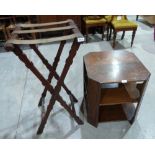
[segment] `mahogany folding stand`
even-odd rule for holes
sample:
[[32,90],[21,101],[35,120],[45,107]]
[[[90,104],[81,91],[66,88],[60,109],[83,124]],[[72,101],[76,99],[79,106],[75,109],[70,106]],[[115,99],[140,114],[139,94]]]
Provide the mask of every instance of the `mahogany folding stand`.
[[[30,69],[33,73],[41,82],[44,87],[44,90],[41,96],[38,106],[42,106],[44,102],[44,101],[47,91],[49,91],[51,95],[51,98],[44,116],[43,117],[40,125],[38,129],[37,134],[41,134],[43,131],[49,115],[56,101],[58,101],[68,112],[74,119],[78,124],[83,124],[82,120],[76,115],[76,112],[74,106],[74,102],[78,102],[76,98],[65,84],[64,81],[68,71],[78,50],[81,43],[85,41],[83,36],[78,29],[74,22],[74,21],[69,19],[69,20],[64,21],[47,23],[31,24],[21,24],[17,25],[15,30],[14,30],[10,39],[6,42],[5,47],[6,51],[11,51],[24,63],[26,67]],[[21,48],[21,45],[29,45],[31,49],[35,52],[49,71],[49,74],[47,79],[44,77],[24,53]],[[37,44],[41,44],[52,43],[55,42],[60,42],[60,44],[52,65],[47,61],[47,60],[41,53],[37,47]],[[61,75],[59,75],[56,71],[64,46],[67,40],[73,40],[73,42],[67,58],[63,69]],[[64,89],[69,96],[71,101],[71,105],[68,105],[61,95],[59,94],[62,86]],[[52,33],[52,37],[48,37],[44,38],[42,37],[38,39],[33,39],[34,33],[36,37],[38,33],[40,37],[42,33],[48,33],[46,34]],[[53,77],[57,80],[57,83],[55,87],[51,86],[51,81]]]

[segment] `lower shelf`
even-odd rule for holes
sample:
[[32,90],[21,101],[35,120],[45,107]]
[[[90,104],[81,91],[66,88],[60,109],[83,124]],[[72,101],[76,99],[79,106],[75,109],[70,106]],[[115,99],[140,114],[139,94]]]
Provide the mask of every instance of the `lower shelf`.
[[106,106],[100,106],[99,111],[99,122],[115,121],[127,120],[131,120],[133,117],[135,112],[136,106],[133,104],[122,104],[124,105],[120,105]]
[[111,106],[101,106],[99,109],[99,122],[115,121],[126,120],[127,120],[127,118],[122,106],[123,105],[115,105]]

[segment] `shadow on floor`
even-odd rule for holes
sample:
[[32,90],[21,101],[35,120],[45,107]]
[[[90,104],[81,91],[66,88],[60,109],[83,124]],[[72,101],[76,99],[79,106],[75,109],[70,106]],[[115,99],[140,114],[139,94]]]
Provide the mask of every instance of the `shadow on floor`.
[[109,122],[99,123],[98,128],[94,127],[88,123],[87,122],[85,119],[84,125],[80,127],[81,131],[81,138],[88,139],[119,139],[125,136],[123,135],[129,130],[130,126],[130,124],[126,121],[113,122]]

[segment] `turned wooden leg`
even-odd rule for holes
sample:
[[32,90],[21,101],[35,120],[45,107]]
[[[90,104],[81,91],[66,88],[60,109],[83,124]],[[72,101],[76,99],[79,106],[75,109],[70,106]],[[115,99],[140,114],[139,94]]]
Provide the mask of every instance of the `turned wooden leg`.
[[114,30],[113,43],[113,48],[115,48],[115,42],[117,34],[118,33]]
[[138,21],[139,15],[136,15],[136,21]]
[[105,36],[104,37],[105,26],[103,26],[102,29],[102,40],[103,40]]
[[92,34],[95,35],[97,28],[96,27],[92,27],[91,30]]
[[52,104],[50,99],[50,102],[47,108],[47,110],[44,117],[43,117],[40,125],[37,131],[37,133],[38,135],[43,133],[44,128],[50,113],[53,108],[55,102],[53,103]]
[[125,31],[124,30],[121,38],[121,40],[123,40],[125,35]]
[[109,26],[107,26],[107,41],[109,41]]
[[[38,129],[37,134],[41,134],[43,131],[45,126],[50,113],[53,108],[54,105],[57,99],[60,95],[59,93],[60,93],[62,85],[64,81],[68,71],[73,62],[73,60],[79,48],[80,44],[77,44],[76,39],[74,39],[73,43],[70,50],[69,55],[66,60],[66,62],[63,68],[63,70],[57,83],[57,84],[51,93],[52,95],[51,100],[50,98],[50,102],[48,106],[45,114]],[[69,112],[72,117],[74,117],[75,121],[79,124],[83,124],[83,121],[76,115],[73,103],[72,104],[73,100],[71,96],[69,97],[71,97],[72,109],[70,108],[62,98],[60,98],[61,100],[59,103]]]
[[8,39],[5,29],[3,29],[3,33],[4,35],[5,41]]
[[88,27],[86,27],[86,43],[88,43]]
[[112,30],[112,29],[113,28],[109,27],[110,32],[109,36],[109,40],[111,40]]
[[136,30],[133,30],[132,36],[131,47],[132,47],[135,36],[136,32]]

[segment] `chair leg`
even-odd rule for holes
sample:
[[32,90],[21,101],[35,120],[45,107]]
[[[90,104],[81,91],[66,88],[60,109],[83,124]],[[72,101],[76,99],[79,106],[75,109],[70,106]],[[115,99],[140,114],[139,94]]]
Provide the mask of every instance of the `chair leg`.
[[88,43],[88,27],[86,27],[86,43]]
[[109,38],[110,41],[111,39],[112,29],[113,28],[109,27],[110,31]]
[[133,30],[132,36],[131,47],[132,47],[135,36],[136,32],[136,30]]
[[138,21],[139,15],[136,15],[136,21]]
[[114,30],[113,43],[113,48],[115,48],[115,42],[117,34],[118,33]]
[[95,35],[96,31],[96,27],[92,27],[91,30],[92,34]]
[[5,29],[3,29],[3,33],[4,35],[5,41],[8,39]]
[[107,24],[107,41],[109,41],[109,26]]
[[121,40],[123,40],[125,35],[125,31],[124,30],[121,38]]
[[102,40],[103,40],[105,36],[104,37],[105,26],[103,26],[102,29]]

